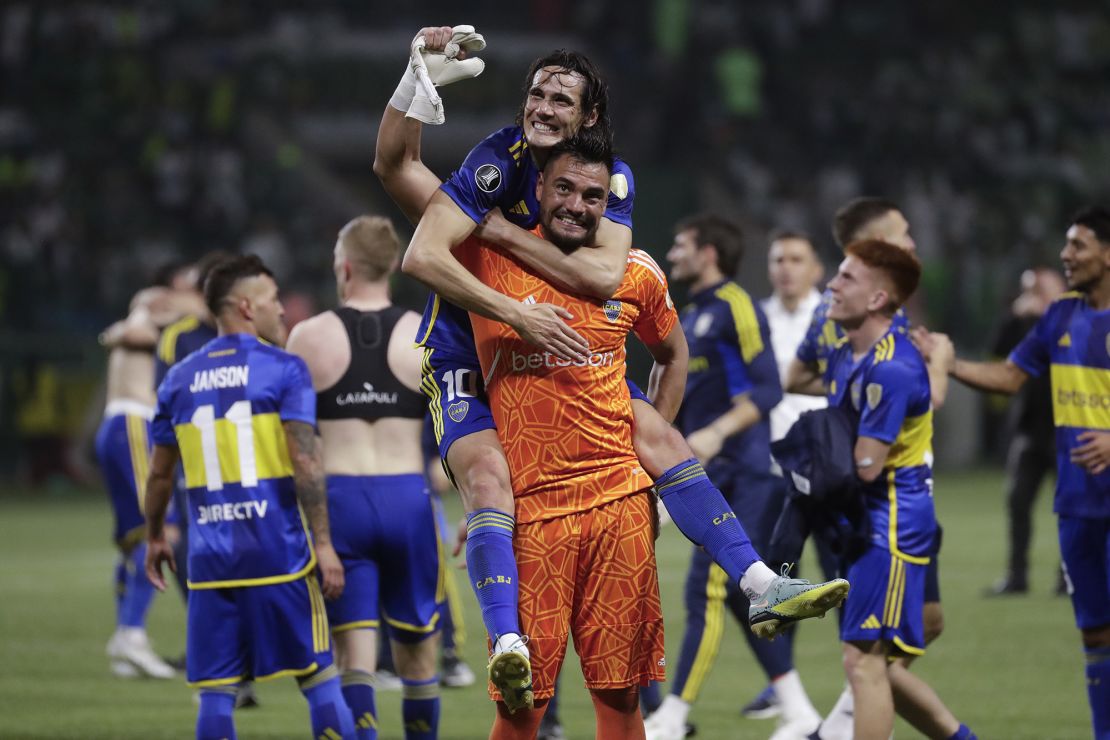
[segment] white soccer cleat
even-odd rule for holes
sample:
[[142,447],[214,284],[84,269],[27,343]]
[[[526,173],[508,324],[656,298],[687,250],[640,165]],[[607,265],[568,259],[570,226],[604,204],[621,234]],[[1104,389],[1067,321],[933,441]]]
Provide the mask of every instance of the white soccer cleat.
[[686,735],[686,721],[670,712],[658,710],[645,719],[645,734],[646,740],[683,740]]
[[500,693],[507,709],[511,714],[522,708],[534,709],[534,699],[530,658],[525,638],[515,634],[501,635],[495,643],[488,667],[488,679]]
[[821,723],[821,717],[815,714],[814,715],[795,719],[791,721],[784,721],[780,720],[774,733],[770,736],[770,740],[807,740],[817,731]]
[[[140,674],[151,678],[164,679],[173,679],[176,675],[176,671],[152,650],[145,629],[132,627],[119,629],[109,642],[108,653],[112,662],[111,666],[114,674],[123,677],[134,677]],[[136,673],[128,672],[123,663],[129,664]]]

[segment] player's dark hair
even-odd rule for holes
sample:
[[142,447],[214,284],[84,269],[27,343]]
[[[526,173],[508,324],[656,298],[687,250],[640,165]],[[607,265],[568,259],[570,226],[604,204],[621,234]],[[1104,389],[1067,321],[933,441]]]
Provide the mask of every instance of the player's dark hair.
[[216,264],[210,271],[204,285],[204,297],[206,305],[213,316],[218,316],[224,304],[237,282],[244,279],[261,275],[273,277],[272,273],[257,255],[242,255],[228,258]]
[[611,174],[614,167],[614,157],[611,143],[603,137],[595,135],[587,131],[580,131],[577,134],[556,144],[549,154],[545,166],[545,170],[563,156],[569,156],[582,163],[587,164],[602,163]]
[[812,240],[808,234],[802,231],[783,228],[776,228],[770,233],[769,242],[773,242],[783,240],[798,240],[805,241],[813,246]]
[[229,252],[221,250],[213,250],[205,254],[196,262],[197,276],[196,287],[197,291],[203,293],[206,279],[216,265],[225,260],[232,258],[234,255]]
[[729,278],[735,275],[739,267],[743,254],[743,235],[739,225],[728,219],[712,213],[703,213],[681,220],[675,227],[676,234],[693,229],[698,248],[712,246],[716,248],[718,268]]
[[180,259],[174,259],[158,267],[154,272],[151,284],[158,287],[170,287],[175,277],[180,273],[188,269],[192,266],[188,261]]
[[1072,224],[1086,227],[1091,230],[1099,241],[1105,244],[1110,244],[1110,210],[1099,206],[1091,206],[1083,209],[1073,217]]
[[910,298],[917,288],[920,281],[921,271],[921,264],[913,254],[897,246],[878,240],[862,240],[848,244],[844,250],[846,255],[855,257],[869,267],[884,273],[892,285],[893,291],[886,310],[891,315]]
[[859,239],[864,228],[876,219],[892,211],[900,210],[898,205],[889,199],[879,197],[867,196],[851,200],[836,212],[833,220],[832,233],[837,245],[843,248],[847,245]]
[[612,142],[612,131],[609,113],[609,100],[608,87],[596,66],[582,53],[564,49],[558,49],[534,61],[527,72],[524,83],[525,102],[521,105],[516,118],[517,126],[523,125],[525,107],[534,83],[536,72],[545,67],[553,67],[581,75],[585,83],[582,94],[581,107],[584,116],[589,116],[591,111],[596,110],[598,119],[590,129]]

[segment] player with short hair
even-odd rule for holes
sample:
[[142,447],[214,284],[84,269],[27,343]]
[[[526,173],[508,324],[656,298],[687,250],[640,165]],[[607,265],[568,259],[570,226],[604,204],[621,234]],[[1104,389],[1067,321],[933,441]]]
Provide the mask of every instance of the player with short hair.
[[128,317],[113,324],[101,334],[99,342],[109,350],[104,418],[96,435],[95,448],[111,501],[115,524],[114,539],[121,556],[116,568],[116,628],[106,648],[112,674],[121,677],[145,676],[167,680],[175,675],[175,670],[151,649],[145,626],[154,591],[144,574],[142,565],[145,556],[143,502],[145,494],[151,420],[154,414],[154,350],[159,328],[181,317],[203,311],[203,303],[192,298],[187,289],[191,266],[175,265],[166,277],[166,283],[147,288],[132,297]]
[[347,578],[343,594],[327,606],[345,698],[352,711],[360,740],[377,738],[377,712],[372,678],[376,668],[380,619],[389,625],[394,667],[402,682],[402,712],[406,739],[434,738],[438,732],[440,701],[436,659],[440,633],[439,608],[444,598],[444,579],[435,513],[423,474],[424,461],[421,438],[426,402],[420,390],[421,352],[411,344],[421,317],[390,302],[389,280],[400,262],[400,242],[390,220],[379,216],[359,216],[342,227],[335,244],[333,266],[341,306],[300,322],[291,332],[286,349],[304,360],[313,380],[327,481],[330,530]]
[[1058,298],[1005,361],[984,363],[957,359],[949,338],[936,334],[935,360],[958,380],[976,389],[1014,394],[1031,378],[1050,373],[1056,434],[1057,481],[1054,507],[1058,517],[1059,541],[1070,595],[1086,658],[1087,688],[1095,739],[1110,738],[1110,296],[1110,209],[1088,206],[1071,219],[1061,256],[1069,292]]
[[[865,196],[851,200],[839,209],[834,216],[832,231],[837,244],[842,248],[855,241],[871,239],[893,244],[912,254],[916,252],[916,245],[910,233],[910,225],[897,204],[883,197]],[[845,336],[844,330],[827,316],[832,298],[831,290],[826,288],[816,309],[809,328],[787,370],[786,392],[826,396],[828,390],[824,380],[827,358]],[[927,568],[924,610],[925,640],[929,645],[942,634],[944,621],[939,588],[939,555],[942,531],[938,525],[936,539]],[[850,687],[846,687],[822,724],[821,735],[825,740],[850,739],[853,700]],[[929,362],[929,389],[934,410],[943,405],[947,390],[948,375]],[[905,334],[910,332],[909,320],[901,306],[891,319],[895,332]],[[900,691],[900,673],[893,676],[895,693]],[[907,665],[915,658],[908,655],[899,659]]]
[[331,541],[322,460],[315,433],[315,398],[305,362],[277,348],[284,344],[283,310],[272,274],[255,255],[229,259],[214,267],[205,284],[205,301],[217,324],[219,336],[174,366],[159,388],[157,410],[152,428],[154,445],[147,488],[147,575],[159,590],[166,588],[161,564],[176,565],[165,535],[164,518],[172,491],[175,464],[181,459],[188,493],[190,594],[187,611],[187,679],[200,690],[197,739],[235,737],[232,709],[236,687],[248,673],[257,680],[294,675],[308,702],[314,737],[355,737],[350,711],[343,698],[332,657],[324,598],[336,598],[343,592],[344,572]]
[[830,285],[829,318],[839,324],[846,337],[829,352],[825,375],[830,404],[848,409],[859,418],[854,454],[870,523],[870,541],[864,553],[847,567],[853,588],[844,606],[840,628],[845,669],[854,699],[853,738],[887,739],[893,728],[895,682],[900,714],[927,737],[966,739],[974,736],[953,717],[929,686],[892,657],[923,654],[925,647],[923,612],[926,567],[931,556],[936,529],[932,495],[932,407],[928,372],[919,350],[894,325],[894,315],[915,290],[920,278],[920,262],[904,248],[876,240],[862,240],[846,245],[844,259]]
[[[690,344],[691,360],[685,395],[676,423],[710,478],[721,489],[731,510],[736,512],[756,551],[767,546],[784,499],[779,480],[772,472],[768,416],[783,397],[768,324],[758,304],[733,279],[743,254],[743,235],[736,223],[711,213],[685,218],[675,226],[673,244],[667,254],[672,280],[690,285],[690,303],[682,310],[682,327]],[[686,630],[669,695],[646,722],[648,740],[679,740],[685,736],[687,716],[712,668],[720,648],[727,607],[743,627],[747,627],[752,602],[703,549],[694,546],[685,582]],[[750,630],[744,629],[750,648],[783,702],[783,734],[806,735],[817,727],[821,718],[810,702],[793,663],[790,640],[757,641]],[[752,630],[760,629],[759,621],[752,619]]]
[[[557,301],[571,313],[574,329],[590,343],[587,357],[564,361],[521,338],[505,324],[473,314],[474,338],[500,440],[512,473],[517,522],[514,543],[519,570],[521,626],[529,636],[536,708],[511,712],[502,700],[491,738],[534,737],[565,653],[568,633],[572,634],[595,709],[598,738],[644,737],[638,707],[638,684],[663,678],[662,615],[655,567],[652,481],[639,464],[632,446],[632,412],[624,375],[626,335],[633,330],[652,351],[682,340],[675,312],[668,299],[663,272],[643,253],[633,251],[622,287],[607,301],[564,294],[506,251],[472,238],[455,249],[461,261],[477,278],[516,300]],[[606,207],[612,160],[607,144],[595,137],[577,137],[554,146],[536,186],[542,235],[568,253],[591,241]]]
[[[426,347],[425,376],[442,457],[452,471],[468,512],[468,568],[494,648],[490,671],[496,682],[511,674],[526,686],[528,652],[519,636],[512,541],[514,508],[508,467],[477,381],[480,373],[465,309],[509,324],[522,336],[562,361],[583,361],[587,346],[565,322],[566,310],[538,303],[520,304],[487,287],[463,269],[450,250],[481,226],[481,236],[506,247],[535,270],[572,292],[606,300],[623,280],[631,242],[632,172],[618,159],[611,177],[607,208],[593,246],[567,253],[520,227],[535,226],[538,210],[535,182],[555,143],[578,131],[610,143],[605,85],[588,59],[574,52],[558,51],[534,61],[526,81],[527,96],[516,125],[494,133],[471,152],[462,166],[439,191],[439,180],[419,160],[420,125],[403,114],[402,84],[383,116],[378,135],[375,171],[407,216],[421,220],[402,267],[438,292],[430,301],[418,341]],[[686,362],[684,346],[681,355],[658,356],[650,388],[657,411],[638,388],[629,383],[635,416],[634,443],[643,466],[655,479],[676,523],[690,539],[705,546],[736,582],[747,577],[746,585],[763,594],[784,583],[757,558],[736,518],[726,518],[721,527],[710,524],[728,509],[680,435],[670,424],[681,398],[681,383],[663,385],[658,379]],[[761,611],[765,628],[772,631],[785,622],[824,613],[826,584],[816,588],[793,582]],[[449,49],[456,39],[474,36],[472,27],[423,29],[416,39],[429,49]],[[476,588],[493,577],[492,588]]]

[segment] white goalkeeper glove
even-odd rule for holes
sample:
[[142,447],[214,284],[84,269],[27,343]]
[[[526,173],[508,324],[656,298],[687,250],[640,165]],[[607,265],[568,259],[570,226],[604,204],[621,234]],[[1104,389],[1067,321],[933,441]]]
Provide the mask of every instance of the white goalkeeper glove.
[[469,25],[461,25],[453,28],[452,36],[442,51],[429,51],[425,49],[425,38],[419,35],[412,43],[410,54],[410,70],[415,80],[415,93],[405,115],[427,124],[438,125],[445,122],[443,102],[435,88],[480,75],[485,66],[484,61],[477,57],[457,58],[460,51],[466,51],[468,55],[482,50],[486,46],[484,37]]

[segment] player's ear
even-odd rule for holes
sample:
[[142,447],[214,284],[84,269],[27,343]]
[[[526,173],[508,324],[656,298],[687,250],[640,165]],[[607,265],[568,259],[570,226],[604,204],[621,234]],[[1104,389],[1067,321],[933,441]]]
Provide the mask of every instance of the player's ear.
[[542,196],[544,180],[544,175],[542,171],[538,175],[536,184],[535,195],[537,202],[542,202]]
[[873,292],[868,302],[867,310],[876,312],[881,311],[891,302],[892,297],[889,291],[884,288],[880,287]]
[[599,116],[599,112],[596,104],[584,117],[581,127],[586,128],[590,128],[596,124]]

